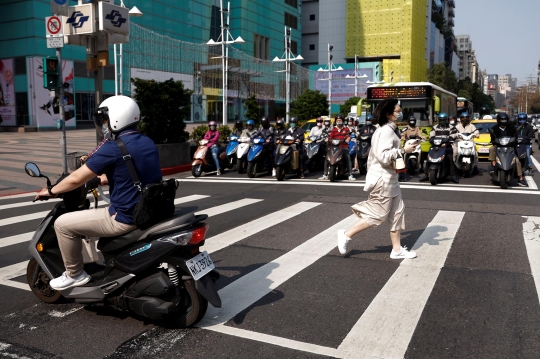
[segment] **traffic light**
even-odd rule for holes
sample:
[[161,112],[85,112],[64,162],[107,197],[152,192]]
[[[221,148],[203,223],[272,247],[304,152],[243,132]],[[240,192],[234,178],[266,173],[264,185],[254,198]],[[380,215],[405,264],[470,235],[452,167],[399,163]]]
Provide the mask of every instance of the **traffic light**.
[[59,65],[57,57],[44,57],[43,60],[43,87],[50,90],[54,90],[58,88],[59,69],[58,67]]

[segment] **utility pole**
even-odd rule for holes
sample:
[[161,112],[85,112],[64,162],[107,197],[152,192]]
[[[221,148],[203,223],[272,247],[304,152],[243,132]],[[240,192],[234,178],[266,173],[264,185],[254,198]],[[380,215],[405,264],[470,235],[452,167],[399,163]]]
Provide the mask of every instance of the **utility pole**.
[[62,48],[56,48],[56,56],[58,60],[58,76],[60,83],[58,94],[59,98],[59,111],[61,127],[62,131],[61,139],[62,153],[62,157],[63,173],[66,174],[68,173],[67,160],[67,152],[66,133],[64,103],[63,73],[62,58]]

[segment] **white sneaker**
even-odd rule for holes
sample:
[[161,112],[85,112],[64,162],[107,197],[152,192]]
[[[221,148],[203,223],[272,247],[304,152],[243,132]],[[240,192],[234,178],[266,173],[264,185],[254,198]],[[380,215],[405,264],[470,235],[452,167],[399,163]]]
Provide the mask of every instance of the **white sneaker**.
[[91,278],[87,273],[83,271],[79,276],[71,278],[65,271],[61,276],[50,281],[49,284],[51,288],[60,291],[79,286],[83,285],[89,282]]
[[406,246],[402,246],[400,251],[398,252],[397,252],[392,249],[390,256],[391,259],[408,259],[415,258],[417,257],[416,252],[412,252],[408,251]]
[[345,235],[346,230],[338,230],[338,246],[339,252],[343,255],[347,253],[347,248],[348,242],[352,239]]
[[276,171],[274,168],[272,171],[272,177],[276,177]]
[[349,176],[348,180],[350,181],[354,181],[357,179],[355,178],[351,175],[352,176]]
[[216,175],[219,176],[222,174],[220,170],[221,169],[218,169]]
[[324,175],[318,178],[320,180],[328,180],[328,176],[326,175]]

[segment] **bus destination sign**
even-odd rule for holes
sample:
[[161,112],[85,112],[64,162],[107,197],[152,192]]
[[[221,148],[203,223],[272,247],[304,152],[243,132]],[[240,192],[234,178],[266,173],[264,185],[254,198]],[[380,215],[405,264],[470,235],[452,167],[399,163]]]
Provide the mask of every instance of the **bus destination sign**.
[[407,99],[411,99],[426,98],[430,97],[430,88],[427,86],[401,86],[397,87],[378,87],[368,88],[368,99],[384,99],[388,98]]

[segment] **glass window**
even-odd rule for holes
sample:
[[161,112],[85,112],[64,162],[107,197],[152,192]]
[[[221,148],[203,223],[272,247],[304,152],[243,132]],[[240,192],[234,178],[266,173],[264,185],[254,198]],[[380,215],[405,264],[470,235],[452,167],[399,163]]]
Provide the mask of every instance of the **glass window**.
[[316,19],[316,15],[314,14],[310,14],[309,20],[312,21],[314,21]]
[[310,44],[309,46],[309,50],[315,50],[315,44]]

